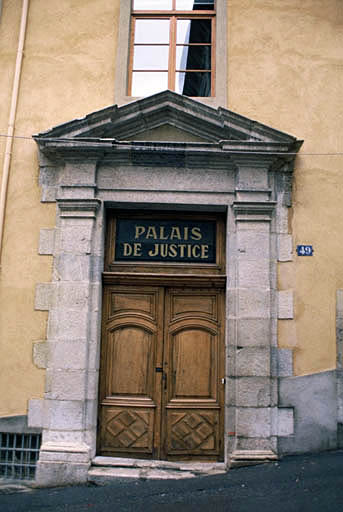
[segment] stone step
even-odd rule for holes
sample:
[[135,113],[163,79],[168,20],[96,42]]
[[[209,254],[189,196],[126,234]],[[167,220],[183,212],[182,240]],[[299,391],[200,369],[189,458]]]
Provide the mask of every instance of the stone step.
[[165,479],[172,479],[193,478],[201,475],[203,476],[208,475],[221,474],[226,472],[226,467],[224,463],[210,463],[176,462],[149,460],[120,458],[104,457],[95,457],[92,462],[92,465],[88,473],[88,480],[96,483],[117,478]]

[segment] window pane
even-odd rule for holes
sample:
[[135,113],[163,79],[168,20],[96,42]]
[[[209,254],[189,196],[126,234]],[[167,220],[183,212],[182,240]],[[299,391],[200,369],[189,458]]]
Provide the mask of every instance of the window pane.
[[177,43],[211,43],[211,20],[207,19],[200,19],[196,20],[195,19],[191,20],[177,20]]
[[176,49],[176,69],[181,70],[192,69],[196,69],[200,70],[202,69],[207,70],[211,70],[211,46],[178,46]]
[[171,10],[172,8],[172,0],[133,0],[133,9],[136,10]]
[[132,72],[132,96],[147,96],[164,90],[168,88],[168,72]]
[[141,20],[136,20],[135,29],[135,43],[164,43],[169,44],[169,20],[163,20],[159,19],[155,20],[147,19],[143,19]]
[[169,46],[136,46],[134,49],[134,54],[133,69],[138,70],[142,69],[145,70],[149,69],[150,70],[156,69],[163,70],[168,70],[168,62]]
[[180,73],[176,73],[175,91],[179,93],[187,96],[198,97],[206,97],[211,96],[211,72],[196,72]]
[[176,0],[176,9],[179,10],[214,10],[214,0]]

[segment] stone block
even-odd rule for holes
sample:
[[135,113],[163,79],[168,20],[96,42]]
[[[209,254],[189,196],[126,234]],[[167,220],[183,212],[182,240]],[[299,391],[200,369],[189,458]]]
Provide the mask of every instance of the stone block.
[[234,406],[236,403],[236,387],[237,379],[233,377],[226,377],[225,380],[225,404],[229,406]]
[[80,443],[84,442],[84,435],[85,431],[83,430],[67,431],[69,430],[56,430],[52,427],[48,430],[44,430],[44,438],[45,442],[62,443]]
[[57,286],[57,291],[56,295],[54,299],[54,307],[62,306],[64,308],[70,308],[74,310],[81,309],[87,307],[89,299],[90,293],[90,288],[88,283],[74,282],[60,282]]
[[272,375],[275,376],[282,377],[293,376],[293,350],[289,349],[280,349],[272,346],[271,358],[272,364]]
[[[59,190],[58,200],[73,200],[71,199],[78,200],[82,199],[85,200],[90,200],[94,199],[95,193],[95,189],[94,185],[92,186],[74,185],[70,185],[66,186],[62,185]],[[76,216],[82,216],[91,217],[93,213],[87,212],[78,212]],[[73,213],[63,212],[63,217],[73,216]]]
[[226,350],[227,362],[226,375],[230,376],[235,376],[236,353],[236,347],[233,345],[229,345]]
[[236,407],[226,406],[225,409],[225,425],[227,429],[226,434],[226,436],[233,437],[236,435],[236,419],[237,411]]
[[[43,163],[41,160],[40,171],[39,180],[39,184],[42,186],[57,186],[58,184],[58,172],[56,172],[56,165],[55,163],[53,164],[47,160],[46,159]],[[39,157],[44,159],[44,154],[43,156],[41,152]]]
[[336,315],[336,365],[338,369],[342,369],[343,367],[343,318],[337,317]]
[[343,318],[343,291],[342,289],[338,289],[336,292],[336,317],[339,318]]
[[273,410],[277,411],[277,424],[276,435],[281,436],[288,436],[294,434],[294,410],[291,408],[276,408]]
[[261,214],[261,218],[252,220],[250,214],[246,214],[245,219],[237,219],[236,223],[237,225],[237,231],[241,233],[242,231],[267,234],[269,235],[270,230],[270,226],[269,217],[262,218],[263,214]]
[[56,370],[58,369],[71,370],[81,370],[86,368],[88,352],[86,339],[79,339],[81,340],[50,342],[51,349],[50,350],[51,356],[49,364],[49,367]]
[[[117,189],[149,191],[150,192],[154,191],[160,193],[162,182],[164,189],[176,192],[186,190],[190,192],[202,192],[219,193],[223,191],[234,191],[234,173],[227,170],[220,171],[207,167],[205,173],[188,166],[186,173],[178,168],[155,168],[153,173],[148,167],[142,167],[138,173],[136,167],[122,165],[120,166],[109,166],[103,165],[98,168],[97,181],[99,188],[112,189],[115,182]],[[203,154],[203,163],[206,157]]]
[[32,399],[28,401],[28,425],[29,427],[40,428],[43,426],[44,404],[44,400],[42,399]]
[[237,297],[237,314],[239,318],[270,318],[270,289],[264,289],[266,290],[256,288],[244,289],[241,288],[237,290],[238,299]]
[[80,225],[71,224],[63,227],[60,234],[60,246],[61,252],[70,253],[77,255],[80,254],[90,254],[91,250],[91,234],[93,221],[87,219],[90,225],[82,225],[80,221]]
[[40,255],[51,255],[54,253],[55,233],[55,229],[40,229],[39,246],[39,247],[38,251]]
[[277,454],[277,437],[261,438],[251,438],[238,437],[236,446],[237,450],[244,450],[253,452],[254,451],[271,451]]
[[[89,313],[89,339],[95,341],[100,340],[101,330],[101,309],[99,306],[99,309]],[[100,306],[101,302],[99,305]]]
[[236,359],[236,376],[247,377],[261,377],[270,375],[270,348],[254,347],[246,347],[244,348],[237,348]]
[[343,423],[343,370],[337,370],[336,375],[337,373],[337,414],[338,420],[337,418],[338,423]]
[[42,369],[46,369],[48,365],[49,360],[50,348],[49,344],[45,341],[41,341],[33,343],[33,362],[37,367],[38,368]]
[[337,368],[342,370],[343,366],[343,290],[337,290],[336,295],[336,338],[337,354],[336,358],[337,362]]
[[98,414],[98,402],[96,398],[94,399],[90,399],[86,400],[85,407],[85,428],[88,430],[96,428],[97,424]]
[[90,341],[88,344],[88,366],[89,370],[93,370],[95,371],[99,370],[100,358],[100,343],[97,342],[97,340],[93,340],[95,341]]
[[[263,319],[248,318],[244,319],[237,319],[237,345],[242,347],[253,346],[269,346],[271,332],[270,323],[270,319]],[[229,333],[230,336],[230,330]]]
[[96,425],[94,428],[88,429],[84,431],[84,436],[83,438],[84,440],[90,448],[90,458],[92,458],[96,456],[97,435],[97,430]]
[[339,449],[343,449],[343,425],[342,423],[338,423],[337,428],[337,448]]
[[253,231],[245,230],[237,232],[236,239],[237,252],[236,253],[240,260],[248,259],[257,261],[261,259],[270,259],[270,234],[268,229],[267,231],[263,230],[262,232],[258,231]]
[[243,407],[266,407],[271,405],[271,380],[267,377],[241,377],[236,379],[236,405]]
[[102,284],[100,283],[92,283],[90,287],[90,310],[96,313],[101,309],[102,299]]
[[52,340],[60,339],[63,340],[77,340],[81,338],[87,338],[88,330],[88,310],[86,309],[80,311],[76,310],[60,309],[54,309],[49,312],[48,329],[48,338]]
[[70,462],[89,463],[89,447],[85,443],[61,442],[50,442],[44,441],[41,446],[40,461],[54,461],[59,462],[63,461]]
[[38,461],[36,471],[36,476],[35,480],[37,485],[40,487],[46,487],[77,484],[82,484],[87,482],[88,472],[91,463],[81,463],[59,462],[54,461],[50,462],[42,462]]
[[42,186],[41,201],[43,203],[49,203],[54,202],[56,201],[57,191],[57,187],[51,186],[45,186],[44,185]]
[[78,431],[84,428],[84,401],[77,401],[47,400],[47,408],[48,410],[47,421],[44,427],[50,429],[65,431]]
[[239,164],[238,167],[238,188],[241,189],[247,188],[250,189],[264,189],[268,187],[268,172],[267,165],[265,169],[258,168],[258,172],[254,166],[246,166]]
[[278,291],[278,318],[281,319],[293,319],[294,317],[294,309],[293,290],[281,290],[283,291]]
[[237,263],[238,267],[238,286],[241,288],[270,288],[270,263],[269,259],[252,260],[244,259],[240,258]]
[[86,371],[72,370],[67,371],[63,370],[47,370],[47,379],[50,383],[49,387],[50,389],[46,397],[53,400],[84,400],[86,392]]
[[293,259],[293,245],[292,236],[288,234],[280,234],[277,239],[278,241],[278,261],[283,262],[292,261]]
[[86,185],[95,186],[96,160],[88,160],[84,162],[74,162],[66,163],[64,167],[61,179],[63,185]]
[[91,277],[91,256],[85,255],[76,255],[65,253],[63,253],[58,256],[54,272],[56,280],[69,281],[75,282],[82,281],[89,281]]
[[237,299],[238,295],[237,290],[236,288],[227,288],[226,293],[226,314],[229,319],[236,319],[237,313]]
[[86,398],[89,400],[93,400],[97,399],[98,395],[98,389],[99,373],[98,371],[94,371],[88,370],[87,372],[86,385]]
[[245,408],[237,408],[237,435],[241,437],[270,437],[271,433],[271,412],[270,408],[251,408],[247,407]]
[[53,284],[49,283],[40,283],[36,285],[35,294],[35,310],[48,311],[51,307],[52,298],[53,290]]
[[289,211],[288,207],[282,205],[283,194],[279,194],[280,198],[280,201],[278,202],[276,214],[276,232],[280,234],[288,234],[289,228],[288,223],[289,225],[288,212]]
[[[161,192],[157,194],[153,190],[152,192],[146,191],[127,191],[113,190],[109,191],[105,190],[100,190],[98,189],[100,199],[105,202],[109,201],[113,204],[118,203],[142,203],[153,204],[159,208],[163,206],[172,204],[187,205],[194,205],[194,209],[199,212],[199,205],[205,205],[208,209],[209,199],[209,194],[199,192],[195,193],[185,192]],[[234,197],[233,193],[211,193],[210,199],[212,205],[227,207],[227,205],[231,203]]]

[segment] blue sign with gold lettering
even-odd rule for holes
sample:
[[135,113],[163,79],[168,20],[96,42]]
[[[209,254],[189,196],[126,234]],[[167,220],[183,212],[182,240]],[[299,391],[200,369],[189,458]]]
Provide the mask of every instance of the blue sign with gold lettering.
[[216,263],[216,221],[170,220],[145,220],[118,218],[116,228],[115,255],[115,261],[136,261],[147,262],[151,261],[166,262],[205,263]]

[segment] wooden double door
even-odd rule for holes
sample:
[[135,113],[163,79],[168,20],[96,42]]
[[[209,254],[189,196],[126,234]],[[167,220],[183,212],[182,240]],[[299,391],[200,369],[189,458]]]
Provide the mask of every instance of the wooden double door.
[[224,393],[223,290],[212,288],[117,285],[105,286],[103,308],[104,312],[100,387],[98,453],[108,456],[181,460],[217,461],[223,459],[223,413]]

